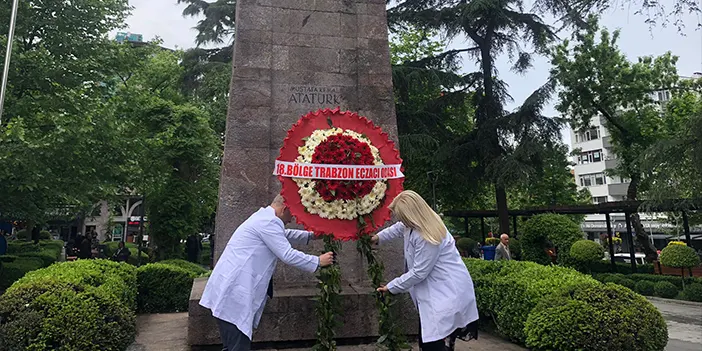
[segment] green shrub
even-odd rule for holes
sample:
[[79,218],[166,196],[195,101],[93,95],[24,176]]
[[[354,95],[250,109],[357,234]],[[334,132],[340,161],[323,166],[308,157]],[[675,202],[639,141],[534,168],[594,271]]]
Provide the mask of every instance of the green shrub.
[[39,269],[43,267],[43,262],[41,259],[34,257],[17,257],[14,261],[5,263],[2,264],[2,271],[0,271],[0,290],[4,290],[8,288],[16,281],[23,277],[27,273]]
[[532,309],[543,299],[556,292],[576,285],[595,284],[600,284],[590,277],[568,268],[553,266],[543,266],[533,263],[523,265],[517,269],[508,265],[504,266],[500,272],[489,284],[489,298],[493,301],[488,306],[499,327],[500,332],[515,341],[524,342],[526,337],[524,333],[524,325]]
[[15,283],[12,287],[20,286],[27,282],[31,282],[38,279],[45,278],[50,278],[81,285],[98,286],[102,288],[119,299],[126,305],[134,309],[136,306],[136,268],[130,265],[123,263],[119,263],[106,260],[79,260],[77,261],[59,263],[46,268],[30,272],[23,278]]
[[29,240],[30,238],[30,233],[25,229],[23,229],[18,231],[17,230],[16,235],[17,239],[22,240]]
[[702,302],[702,284],[698,283],[694,283],[689,285],[683,290],[683,298],[690,301],[701,302]]
[[625,287],[631,289],[629,290],[634,290],[635,288],[636,283],[634,280],[626,278],[622,278],[617,284]]
[[[612,273],[612,266],[610,260],[601,260],[599,261],[590,263],[587,268],[592,273]],[[631,264],[627,263],[619,262],[615,262],[615,273],[630,274],[632,273]],[[652,274],[655,272],[653,264],[645,264],[643,265],[637,265],[637,272],[640,273]]]
[[522,255],[521,244],[519,240],[515,238],[510,238],[509,247],[511,257],[516,260],[520,260],[522,259]]
[[662,281],[670,282],[680,289],[682,288],[682,279],[678,276],[670,276],[654,274],[631,274],[627,276],[636,281],[644,280],[654,282],[654,283]]
[[197,264],[183,260],[177,259],[173,259],[171,260],[167,260],[158,262],[158,263],[170,265],[175,266],[182,268],[199,276],[207,272],[208,270]]
[[150,313],[179,312],[186,311],[188,307],[189,297],[193,281],[197,274],[180,267],[159,263],[154,263],[143,266],[137,269],[138,303],[138,311],[141,313]]
[[551,263],[551,259],[544,250],[552,245],[556,247],[558,255],[559,262],[567,262],[571,246],[577,241],[583,238],[583,233],[579,225],[566,216],[554,214],[543,214],[532,217],[525,222],[520,239],[523,260],[535,262],[546,265]]
[[32,242],[22,241],[16,240],[18,241],[8,241],[8,254],[16,254],[28,252],[36,252],[40,251],[40,246]]
[[668,341],[667,327],[665,321],[659,311],[643,297],[614,284],[601,285],[576,286],[549,299],[543,299],[530,315],[524,329],[527,336],[526,345],[533,350],[558,350],[563,351],[578,350],[599,351],[618,350],[663,351]]
[[669,282],[663,281],[659,281],[661,282],[655,283],[654,289],[657,296],[664,298],[674,298],[678,295],[679,291],[677,287],[673,284]]
[[465,238],[460,238],[456,243],[457,246],[460,251],[464,256],[473,257],[473,252],[476,247],[477,247],[477,242],[474,240],[469,238],[463,237]]
[[692,247],[684,245],[669,245],[661,251],[659,258],[661,264],[668,267],[677,268],[689,268],[694,267],[700,264],[700,258]]
[[601,245],[593,241],[587,240],[581,240],[574,242],[570,249],[570,255],[573,260],[580,264],[584,265],[588,265],[597,262],[601,261],[604,256],[604,251]]
[[0,351],[29,350],[94,351],[111,350],[118,351],[125,350],[134,339],[136,331],[134,312],[104,288],[64,281],[50,277],[40,277],[12,286],[0,299]]
[[646,296],[654,296],[655,294],[655,283],[645,280],[641,280],[636,283],[635,287],[635,291],[640,294]]
[[603,283],[612,283],[619,284],[620,281],[626,277],[622,274],[605,273],[601,274],[598,274],[593,276],[595,279]]
[[51,236],[50,232],[46,230],[42,230],[41,232],[40,230],[40,234],[39,236],[40,240],[51,240]]

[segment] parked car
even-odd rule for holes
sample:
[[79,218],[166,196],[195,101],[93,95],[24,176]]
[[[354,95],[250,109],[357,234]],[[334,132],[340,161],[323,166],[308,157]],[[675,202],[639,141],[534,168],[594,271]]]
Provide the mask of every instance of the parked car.
[[[614,255],[615,257],[615,262],[618,262],[631,263],[631,258],[630,253],[618,253]],[[646,263],[645,260],[646,255],[642,253],[635,253],[635,260],[637,265],[642,265]]]

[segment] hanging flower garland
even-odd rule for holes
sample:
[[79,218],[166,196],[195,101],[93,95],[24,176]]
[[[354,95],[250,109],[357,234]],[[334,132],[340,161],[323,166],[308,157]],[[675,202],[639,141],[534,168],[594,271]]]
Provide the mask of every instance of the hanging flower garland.
[[[381,285],[383,267],[370,248],[370,238],[367,234],[374,232],[390,218],[388,205],[402,190],[403,177],[399,153],[386,133],[367,119],[354,113],[327,109],[305,114],[289,131],[276,163],[274,172],[282,183],[282,194],[291,212],[306,229],[324,236],[325,250],[337,252],[341,248],[340,241],[358,240],[358,249],[366,258],[369,265],[368,270],[374,289]],[[319,271],[320,293],[316,310],[319,321],[315,350],[327,351],[336,349],[334,328],[337,324],[336,318],[340,304],[340,270],[336,264]],[[390,297],[376,294],[376,305],[379,309],[381,344],[389,350],[398,350],[406,345],[398,327],[394,325],[390,311]]]

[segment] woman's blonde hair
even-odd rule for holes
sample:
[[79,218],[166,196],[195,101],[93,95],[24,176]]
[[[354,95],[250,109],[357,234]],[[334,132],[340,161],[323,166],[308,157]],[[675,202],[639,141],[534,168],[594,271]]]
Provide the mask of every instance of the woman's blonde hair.
[[434,245],[438,245],[443,241],[447,234],[447,230],[439,215],[433,211],[423,198],[415,192],[410,190],[405,190],[396,197],[389,206],[390,209],[400,222],[413,229],[418,230],[423,239]]

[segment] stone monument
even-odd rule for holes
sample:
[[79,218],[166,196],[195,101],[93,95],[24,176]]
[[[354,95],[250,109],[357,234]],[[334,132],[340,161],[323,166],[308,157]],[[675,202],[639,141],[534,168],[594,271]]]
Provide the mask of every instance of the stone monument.
[[[233,69],[216,223],[215,259],[219,258],[234,230],[256,210],[267,205],[280,190],[280,182],[271,173],[288,129],[304,114],[323,108],[341,108],[367,117],[397,141],[397,131],[389,53],[385,0],[238,0],[237,5]],[[264,343],[314,341],[317,324],[313,298],[317,294],[316,277],[280,263],[274,276],[274,298],[268,303],[261,322],[253,337],[254,342]],[[355,243],[344,243],[338,258],[342,269],[343,325],[336,331],[339,338],[371,338],[377,336],[377,312],[363,259],[357,252]],[[208,311],[198,305],[206,280],[200,279],[194,283],[189,309],[189,341],[191,345],[208,345],[220,343],[216,324]],[[404,269],[402,242],[379,248],[379,256],[385,265],[385,277],[389,279],[402,274]],[[403,299],[398,307],[403,311],[400,323],[408,334],[417,334],[417,311],[408,299]],[[311,254],[321,254],[323,244],[321,240],[300,249]]]

